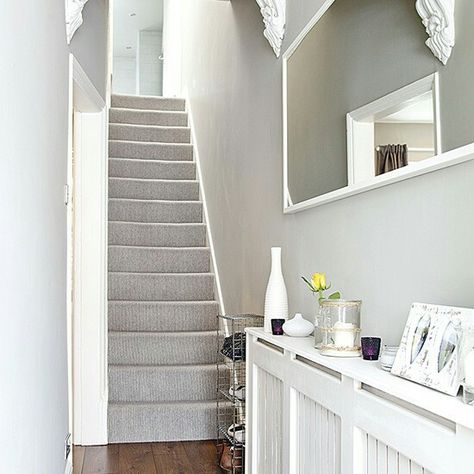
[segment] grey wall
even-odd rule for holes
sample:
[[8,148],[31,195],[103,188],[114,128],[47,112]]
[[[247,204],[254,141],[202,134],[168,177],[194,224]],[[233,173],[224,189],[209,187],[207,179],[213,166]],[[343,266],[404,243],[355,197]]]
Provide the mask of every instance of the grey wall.
[[[459,47],[446,69],[424,46],[426,35],[415,9],[413,0],[362,0],[355,2],[351,0],[337,0],[306,37],[288,61],[289,182],[291,196],[296,203],[347,185],[346,114],[383,96],[434,72],[439,70],[442,119],[443,151],[468,143],[473,134],[466,135],[463,122],[474,122],[474,104],[471,99],[463,108],[467,115],[459,116],[459,102],[452,102],[452,96],[472,96],[472,85],[463,80],[474,71],[474,49]],[[473,21],[460,25],[465,45],[474,43]],[[473,18],[474,4],[465,2],[457,11],[460,18]]]
[[[0,80],[0,141],[2,145],[0,155],[0,235],[2,260],[0,268],[1,329],[0,334],[0,378],[2,382],[0,393],[0,472],[16,474],[30,473],[60,474],[64,472],[64,441],[68,428],[66,328],[66,209],[63,202],[63,186],[66,181],[68,108],[68,49],[65,36],[64,2],[49,0],[43,2],[9,2],[4,4],[0,18],[0,37],[2,64]],[[101,91],[105,90],[104,45],[106,26],[105,5],[99,0],[90,0],[86,6],[84,29],[74,38],[71,49],[78,53],[79,59]],[[102,20],[90,17],[101,12]]]
[[[180,0],[183,37],[182,79],[191,99],[213,234],[227,312],[263,312],[264,294],[270,268],[270,246],[283,247],[283,265],[292,312],[301,311],[309,318],[314,310],[314,301],[299,277],[317,271],[326,271],[334,289],[342,289],[344,296],[364,299],[363,330],[365,334],[382,335],[388,343],[398,343],[411,301],[474,306],[474,253],[471,248],[474,237],[474,193],[472,183],[474,176],[474,162],[463,164],[292,215],[282,214],[282,67],[262,34],[262,19],[255,0],[236,0],[229,2]],[[454,115],[459,114],[466,119],[455,126],[445,122],[445,134],[449,135],[448,128],[456,129],[456,145],[473,141],[472,115],[474,95],[470,92],[469,77],[456,79],[463,92],[445,95],[443,110],[451,103]],[[289,45],[322,4],[321,0],[288,1],[288,26],[284,49]],[[470,0],[458,0],[457,5],[457,46],[447,70],[451,70],[464,50],[471,48],[472,8]],[[433,64],[431,53],[422,43],[419,47],[429,67]],[[473,64],[464,64],[466,71],[472,70]],[[444,146],[453,147],[447,138]]]

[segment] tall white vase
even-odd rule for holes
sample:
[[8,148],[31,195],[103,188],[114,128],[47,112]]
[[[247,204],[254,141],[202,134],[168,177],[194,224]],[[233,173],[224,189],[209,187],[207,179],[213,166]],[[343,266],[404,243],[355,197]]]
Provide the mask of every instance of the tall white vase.
[[288,319],[288,301],[287,292],[283,276],[281,264],[281,248],[277,247],[273,247],[271,250],[272,262],[271,271],[265,297],[264,320],[264,331],[272,333],[271,322],[272,319]]

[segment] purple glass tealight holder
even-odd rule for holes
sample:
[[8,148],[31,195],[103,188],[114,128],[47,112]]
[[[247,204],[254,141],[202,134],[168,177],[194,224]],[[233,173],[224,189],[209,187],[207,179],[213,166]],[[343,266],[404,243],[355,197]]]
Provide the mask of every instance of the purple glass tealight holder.
[[379,358],[381,343],[381,338],[375,337],[362,337],[361,339],[362,355],[364,360],[377,361]]
[[271,322],[272,330],[272,334],[275,335],[282,335],[284,334],[283,327],[284,322],[285,324],[285,319],[272,319]]

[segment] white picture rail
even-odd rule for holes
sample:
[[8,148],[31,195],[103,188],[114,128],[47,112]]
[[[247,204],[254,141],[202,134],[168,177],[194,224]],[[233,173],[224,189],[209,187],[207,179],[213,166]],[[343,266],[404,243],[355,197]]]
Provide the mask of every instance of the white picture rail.
[[282,44],[285,33],[286,21],[286,0],[256,0],[260,8],[263,19],[263,22],[265,26],[264,34],[271,46],[277,58],[280,58]]
[[88,0],[65,0],[65,12],[66,28],[67,44],[70,44],[73,36],[77,30],[83,23],[82,11],[85,4]]

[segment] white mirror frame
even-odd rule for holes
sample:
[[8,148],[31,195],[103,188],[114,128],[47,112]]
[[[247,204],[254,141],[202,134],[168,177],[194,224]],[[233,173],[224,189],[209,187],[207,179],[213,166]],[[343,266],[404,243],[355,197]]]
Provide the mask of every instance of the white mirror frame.
[[371,180],[375,177],[374,160],[367,159],[367,153],[374,152],[374,125],[377,120],[399,111],[423,94],[432,92],[433,100],[433,110],[435,137],[435,156],[441,153],[442,148],[441,137],[439,99],[439,73],[434,73],[353,111],[347,114],[347,144],[348,180],[349,186],[366,181]]
[[[414,177],[468,161],[474,160],[474,143],[446,152],[391,172],[359,183],[351,183],[346,187],[294,204],[291,199],[288,180],[288,108],[287,104],[288,96],[288,61],[307,35],[328,10],[335,0],[327,0],[285,52],[283,56],[283,195],[283,214],[292,214],[310,208],[322,205]],[[437,0],[438,4],[445,7],[449,4],[452,8],[447,11],[441,8],[438,12],[440,16],[436,16],[436,12],[432,12],[423,19],[428,32],[428,25],[436,23],[440,18],[444,18],[438,32],[442,32],[446,27],[445,21],[452,14],[454,17],[454,0]],[[436,137],[437,151],[441,149],[439,129]],[[435,111],[437,115],[436,120],[439,127],[439,106]],[[436,84],[435,94],[439,94],[439,88]],[[429,38],[436,38],[435,31]],[[453,34],[452,46],[454,44],[454,29]],[[418,0],[418,4],[424,0]],[[431,48],[427,40],[427,45]]]

